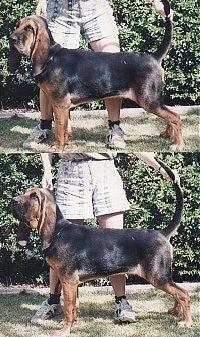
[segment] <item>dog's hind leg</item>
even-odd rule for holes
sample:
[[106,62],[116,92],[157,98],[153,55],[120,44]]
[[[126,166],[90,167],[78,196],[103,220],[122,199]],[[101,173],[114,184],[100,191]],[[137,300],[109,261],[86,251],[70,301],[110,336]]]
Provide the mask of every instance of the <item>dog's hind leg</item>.
[[178,114],[167,107],[163,104],[159,106],[155,107],[157,105],[151,103],[147,106],[141,105],[145,110],[158,116],[165,120],[167,124],[167,126],[166,130],[162,133],[161,134],[162,137],[168,138],[172,138],[172,142],[170,146],[171,151],[180,150],[183,148],[182,127],[182,122],[181,122],[179,114]]
[[170,146],[170,149],[174,151],[175,150],[182,150],[183,146],[182,129],[182,122],[181,122],[179,114],[178,114],[170,109],[164,105],[163,104],[160,108],[156,109],[155,114],[159,116],[164,119],[167,123],[167,127],[164,133],[160,133],[162,137],[168,135],[166,136],[170,135],[172,138],[172,142]]
[[153,283],[155,287],[160,289],[173,296],[175,300],[175,304],[173,308],[174,309],[175,308],[177,313],[177,309],[181,309],[180,310],[182,314],[182,320],[177,325],[182,326],[191,327],[192,321],[192,320],[190,312],[190,298],[188,292],[183,288],[179,286],[173,282],[169,282],[163,285]]

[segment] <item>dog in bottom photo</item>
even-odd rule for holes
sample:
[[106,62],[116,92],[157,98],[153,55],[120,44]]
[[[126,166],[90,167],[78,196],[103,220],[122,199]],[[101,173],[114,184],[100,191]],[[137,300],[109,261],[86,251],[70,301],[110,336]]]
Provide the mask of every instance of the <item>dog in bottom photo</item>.
[[[144,229],[105,229],[82,225],[74,224],[64,219],[55,201],[53,193],[49,189],[33,188],[28,189],[23,195],[17,196],[12,199],[12,212],[14,217],[20,221],[20,240],[25,245],[30,229],[37,229],[41,240],[41,245],[46,261],[50,267],[54,269],[62,285],[64,304],[64,315],[65,317],[62,329],[58,331],[58,336],[69,336],[73,323],[76,319],[79,308],[77,306],[77,293],[78,285],[83,282],[89,280],[116,274],[131,274],[140,276],[155,287],[173,296],[175,302],[173,308],[168,311],[172,314],[182,314],[182,319],[178,324],[181,326],[190,327],[192,323],[190,311],[190,298],[186,290],[173,282],[171,269],[172,265],[173,251],[172,246],[169,241],[171,237],[177,230],[180,224],[183,208],[183,193],[179,184],[175,182],[173,184],[176,196],[176,205],[174,214],[170,222],[165,228],[160,230]],[[165,164],[161,160],[156,159],[166,171],[173,182],[175,178],[173,171]]]

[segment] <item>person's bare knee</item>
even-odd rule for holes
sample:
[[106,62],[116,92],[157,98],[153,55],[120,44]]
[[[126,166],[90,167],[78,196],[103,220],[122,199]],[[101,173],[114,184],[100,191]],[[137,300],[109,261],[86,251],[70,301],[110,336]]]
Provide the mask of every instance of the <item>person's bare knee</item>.
[[118,37],[117,35],[115,36],[109,36],[96,41],[90,42],[91,47],[94,51],[99,52],[119,52],[120,50],[120,46]]
[[105,228],[116,228],[120,229],[123,228],[123,212],[116,212],[114,213],[97,216],[97,220],[99,224],[100,227]]

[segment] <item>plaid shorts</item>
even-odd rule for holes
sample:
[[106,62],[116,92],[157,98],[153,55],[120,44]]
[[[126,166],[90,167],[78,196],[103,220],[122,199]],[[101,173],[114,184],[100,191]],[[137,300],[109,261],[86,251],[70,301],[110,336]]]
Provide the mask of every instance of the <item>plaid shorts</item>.
[[113,11],[107,0],[48,0],[47,17],[48,25],[56,42],[67,48],[74,49],[79,47],[80,35],[89,43],[109,36],[118,36],[118,31],[115,20],[114,21]]
[[87,160],[82,160],[77,162],[62,160],[61,161],[57,176],[56,193],[56,201],[65,219],[84,219],[96,217],[101,215],[110,214],[123,211],[129,209],[129,203],[126,197],[121,178],[114,164],[114,160]]

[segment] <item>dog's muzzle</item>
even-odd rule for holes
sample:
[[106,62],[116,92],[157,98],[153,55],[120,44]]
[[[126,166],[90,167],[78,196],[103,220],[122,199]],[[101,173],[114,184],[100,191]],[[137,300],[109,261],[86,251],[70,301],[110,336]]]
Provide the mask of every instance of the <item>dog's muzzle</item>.
[[30,238],[30,231],[31,229],[24,223],[22,218],[19,214],[23,214],[22,209],[23,207],[20,202],[18,197],[14,197],[12,200],[11,205],[11,211],[14,217],[20,221],[18,229],[17,237],[17,241],[19,245],[25,247]]

